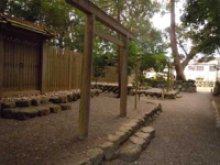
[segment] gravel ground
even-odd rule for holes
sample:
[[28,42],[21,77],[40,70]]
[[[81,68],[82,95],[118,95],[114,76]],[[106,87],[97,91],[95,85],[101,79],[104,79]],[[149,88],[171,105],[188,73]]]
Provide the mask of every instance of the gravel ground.
[[[152,124],[156,131],[156,137],[142,154],[139,160],[135,162],[129,164],[144,165],[220,165],[220,131],[215,126],[215,118],[213,110],[211,106],[211,97],[209,88],[199,88],[199,92],[196,94],[183,94],[183,98],[173,101],[172,100],[162,101],[163,112],[157,120]],[[108,164],[121,165],[127,165],[130,163],[125,163],[121,161],[115,161]]]
[[107,134],[115,132],[119,126],[128,121],[129,119],[137,117],[150,110],[156,105],[151,103],[150,103],[145,100],[141,100],[138,110],[134,110],[133,96],[128,98],[128,118],[119,118],[119,99],[108,97],[102,94],[100,97],[92,98],[91,103],[90,131],[89,138],[84,141],[79,141],[77,137],[78,113],[79,102],[72,103],[72,110],[33,119],[25,121],[20,121],[4,119],[0,119],[0,165],[66,165],[70,164],[72,165],[83,156],[84,151],[97,145],[106,140]]

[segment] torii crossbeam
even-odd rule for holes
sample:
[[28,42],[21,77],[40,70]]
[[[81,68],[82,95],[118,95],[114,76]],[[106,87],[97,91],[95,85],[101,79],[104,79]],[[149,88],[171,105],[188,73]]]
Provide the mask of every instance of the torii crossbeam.
[[[120,102],[120,116],[124,118],[127,114],[127,71],[128,49],[128,45],[129,39],[134,39],[134,34],[127,29],[118,22],[113,18],[105,13],[105,12],[88,0],[66,0],[68,3],[82,11],[86,14],[86,26],[85,33],[84,48],[82,66],[81,90],[80,110],[79,115],[79,137],[84,140],[88,135],[89,122],[90,102],[90,94],[91,78],[92,58],[93,44],[94,34],[104,39],[117,44],[120,48],[120,73],[121,77],[120,86],[121,86],[120,91],[121,95]],[[121,40],[115,37],[105,33],[100,32],[95,29],[94,23],[96,20],[100,22],[111,29],[115,31],[121,35]]]

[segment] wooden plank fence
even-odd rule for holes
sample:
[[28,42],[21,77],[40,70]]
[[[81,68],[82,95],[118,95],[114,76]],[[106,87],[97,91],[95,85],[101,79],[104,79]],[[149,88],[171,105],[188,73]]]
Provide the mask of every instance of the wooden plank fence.
[[45,49],[46,57],[45,86],[45,92],[51,91],[66,90],[75,89],[79,89],[80,87],[80,83],[81,65],[82,55],[78,53],[73,52],[67,49],[64,50],[62,49],[49,46],[46,46],[46,51]]

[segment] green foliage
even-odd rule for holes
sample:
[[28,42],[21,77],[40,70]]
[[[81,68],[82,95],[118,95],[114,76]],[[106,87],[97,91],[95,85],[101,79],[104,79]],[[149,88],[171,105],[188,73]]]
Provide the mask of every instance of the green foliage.
[[78,51],[82,51],[82,49],[84,34],[83,30],[84,28],[84,16],[83,14],[66,3],[65,0],[16,0],[12,1],[7,0],[3,0],[0,4],[0,11],[2,12],[4,11],[18,18],[33,22],[38,22],[44,24],[56,33],[56,39],[52,43],[56,45],[62,47],[66,46],[74,50]]
[[99,38],[95,38],[93,54],[93,75],[95,78],[102,77],[105,75],[104,70],[106,66],[114,66],[116,64],[116,60],[117,58],[115,50],[113,44],[105,41],[103,41]]
[[154,68],[155,71],[163,71],[167,63],[167,58],[165,54],[161,52],[162,53],[151,53],[145,54],[143,48],[136,42],[131,42],[129,46],[129,60],[128,58],[129,73],[131,73],[131,69],[132,70],[137,66],[135,65],[140,65],[140,70],[141,72],[150,68]]
[[192,34],[194,42],[195,43],[196,43],[201,51],[207,53],[211,53],[218,49],[220,45],[220,1],[218,0],[188,0],[187,3],[184,16],[182,18],[186,26],[190,27],[192,30]]

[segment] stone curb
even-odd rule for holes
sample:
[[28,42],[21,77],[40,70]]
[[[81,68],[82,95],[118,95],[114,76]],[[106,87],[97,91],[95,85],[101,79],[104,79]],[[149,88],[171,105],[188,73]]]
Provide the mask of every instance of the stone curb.
[[[25,98],[27,99],[19,98],[13,100],[15,101],[1,102],[0,105],[0,116],[7,119],[24,120],[30,119],[39,116],[43,116],[47,115],[51,113],[57,113],[61,111],[71,110],[72,108],[70,104],[69,103],[76,101],[80,99],[80,95],[79,91],[77,92],[72,92],[72,94],[59,95],[50,97],[40,96],[40,98]],[[91,92],[91,97],[98,96],[101,92],[100,90],[92,89]]]
[[[148,121],[152,122],[157,115],[161,112],[162,112],[162,108],[161,104],[157,104],[159,105],[152,110],[153,111],[147,112],[145,113],[142,118],[134,119],[124,124],[113,134],[109,134],[105,143],[99,145],[96,149],[92,149],[87,152],[88,157],[85,159],[77,163],[77,165],[97,165],[101,164],[105,161],[111,160],[121,156],[123,160],[127,161],[131,161],[135,160],[139,157],[141,153],[147,146],[155,135],[155,131],[152,127],[146,126],[148,127],[144,126],[149,123]],[[127,147],[121,151],[120,149],[119,151],[119,148],[125,146]],[[129,151],[127,153],[122,151]],[[129,146],[126,146],[127,142]]]
[[123,145],[120,149],[118,154],[120,159],[125,161],[128,162],[132,162],[138,159],[140,156],[143,150],[145,150],[153,138],[155,134],[155,130],[151,127],[146,127],[142,128],[132,136],[130,137],[128,142]]

